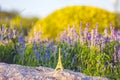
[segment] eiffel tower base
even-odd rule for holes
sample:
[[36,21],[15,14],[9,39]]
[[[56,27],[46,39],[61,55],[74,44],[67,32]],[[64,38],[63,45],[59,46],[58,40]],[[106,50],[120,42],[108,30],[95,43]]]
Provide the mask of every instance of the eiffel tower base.
[[57,67],[56,65],[55,71],[59,70],[63,71],[64,69],[62,65],[60,52],[60,47],[59,49],[59,53]]
[[63,71],[64,70],[63,67],[57,66],[55,69],[56,72],[58,70]]

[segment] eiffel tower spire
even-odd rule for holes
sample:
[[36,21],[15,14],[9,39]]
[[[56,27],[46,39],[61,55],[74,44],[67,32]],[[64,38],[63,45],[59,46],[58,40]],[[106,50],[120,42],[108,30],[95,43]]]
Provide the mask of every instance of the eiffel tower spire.
[[60,48],[59,48],[58,61],[57,65],[55,69],[55,70],[59,70],[63,71],[64,69],[62,65],[61,58]]

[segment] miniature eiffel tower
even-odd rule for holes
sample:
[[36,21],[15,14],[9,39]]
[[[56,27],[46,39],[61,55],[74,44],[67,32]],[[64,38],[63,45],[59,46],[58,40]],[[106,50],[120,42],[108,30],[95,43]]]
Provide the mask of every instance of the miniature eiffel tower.
[[54,71],[59,70],[63,71],[64,70],[62,65],[60,52],[60,48],[59,48],[58,61],[57,65],[55,69],[56,70]]

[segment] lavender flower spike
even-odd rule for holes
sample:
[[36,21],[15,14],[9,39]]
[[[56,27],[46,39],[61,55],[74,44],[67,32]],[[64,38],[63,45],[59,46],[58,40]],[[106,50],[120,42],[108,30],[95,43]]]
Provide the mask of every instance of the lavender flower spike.
[[120,50],[119,48],[117,56],[119,61],[120,61]]

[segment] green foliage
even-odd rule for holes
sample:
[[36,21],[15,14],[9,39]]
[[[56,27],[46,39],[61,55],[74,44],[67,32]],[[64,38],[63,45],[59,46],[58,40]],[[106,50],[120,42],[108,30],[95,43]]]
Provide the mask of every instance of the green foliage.
[[[94,76],[98,76],[107,77],[113,79],[120,79],[119,74],[120,76],[120,62],[117,62],[117,63],[112,60],[113,58],[111,57],[114,51],[114,46],[117,45],[117,42],[112,41],[112,42],[106,44],[105,48],[101,51],[97,49],[94,45],[94,47],[88,47],[86,44],[82,45],[81,45],[79,41],[77,41],[73,44],[72,45],[65,42],[55,42],[51,44],[54,45],[59,46],[56,48],[57,50],[53,49],[52,47],[48,47],[45,43],[38,43],[37,42],[35,51],[38,51],[38,54],[41,56],[38,58],[37,59],[38,55],[36,57],[36,55],[33,49],[34,49],[34,45],[27,43],[25,44],[25,48],[23,49],[23,53],[20,52],[21,46],[17,41],[17,39],[11,39],[13,40],[8,43],[3,45],[4,44],[0,44],[0,52],[1,50],[0,57],[0,62],[2,62],[18,64],[29,66],[43,66],[48,67],[55,68],[57,64],[58,56],[58,47],[62,48],[61,49],[61,56],[63,67],[66,69],[70,69],[74,71],[78,71],[84,73],[88,75]],[[49,54],[46,54],[47,53]]]
[[74,45],[70,45],[66,43],[63,43],[65,42],[59,44],[59,45],[62,49],[62,61],[64,68],[70,69],[74,71],[79,71],[84,73],[88,75],[94,76],[98,76],[107,77],[113,79],[120,79],[119,74],[120,76],[120,62],[117,63],[111,60],[114,58],[112,58],[113,50],[114,46],[118,43],[116,42],[111,42],[107,44],[112,46],[108,47],[106,46],[102,52],[95,47],[89,47],[85,45],[81,45],[79,41],[77,41]]
[[[14,63],[28,66],[38,66],[39,64],[37,59],[33,53],[32,49],[32,45],[26,45],[26,47],[23,53],[18,52],[18,55],[15,55],[14,58]],[[18,51],[20,47],[20,46],[17,45]]]
[[13,45],[14,44],[10,43],[8,44],[3,44],[5,45],[1,44],[0,45],[0,52],[1,50],[0,55],[0,62],[13,63],[14,52]]
[[62,30],[67,27],[68,24],[73,25],[73,24],[79,27],[80,25],[80,21],[82,21],[83,26],[81,27],[85,27],[86,22],[89,22],[90,26],[91,27],[95,27],[96,22],[98,22],[99,26],[99,31],[102,31],[104,28],[104,26],[109,26],[109,24],[111,21],[114,25],[115,18],[115,14],[112,13],[108,11],[102,9],[89,6],[70,6],[60,9],[57,10],[50,14],[46,17],[40,20],[36,23],[31,30],[30,35],[33,33],[34,29],[36,29],[36,31],[42,30],[42,31],[44,35],[44,36],[51,37],[53,38],[57,36],[58,33]]

